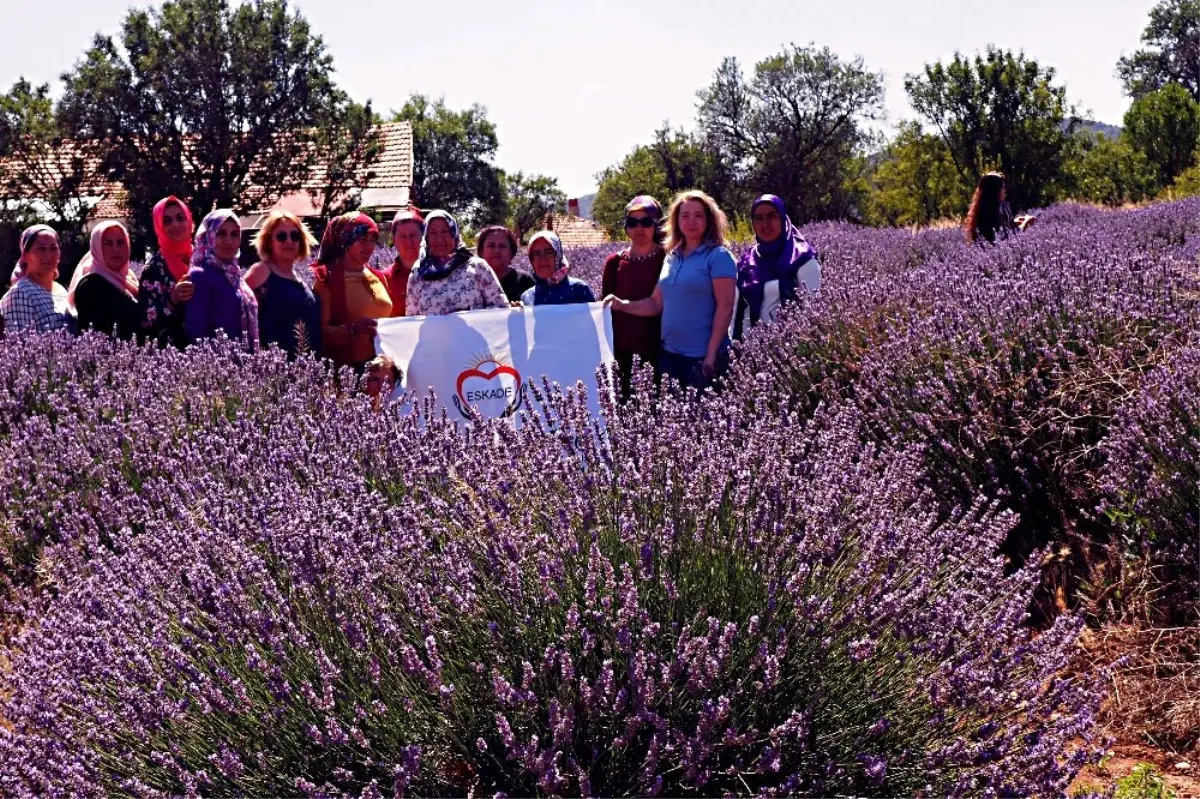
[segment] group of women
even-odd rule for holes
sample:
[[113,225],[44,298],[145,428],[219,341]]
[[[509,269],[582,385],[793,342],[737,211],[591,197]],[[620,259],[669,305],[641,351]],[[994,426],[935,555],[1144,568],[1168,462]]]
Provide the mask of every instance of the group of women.
[[[66,290],[56,282],[60,253],[56,232],[40,224],[24,230],[12,287],[0,301],[0,315],[9,331],[95,330],[121,338],[181,347],[222,333],[251,347],[276,346],[293,356],[305,351],[360,370],[379,361],[374,344],[377,320],[397,316],[426,316],[484,309],[595,302],[591,287],[571,274],[571,263],[558,236],[550,230],[535,233],[526,245],[532,274],[513,267],[519,244],[509,229],[494,225],[480,231],[475,252],[466,246],[455,218],[445,211],[402,210],[393,218],[389,230],[396,258],[386,269],[371,266],[381,235],[373,218],[358,211],[331,219],[320,241],[311,287],[296,275],[295,265],[308,259],[317,242],[300,219],[285,211],[272,211],[254,240],[260,260],[244,273],[239,264],[242,232],[238,216],[228,209],[211,211],[196,228],[186,202],[167,196],[153,208],[153,225],[158,247],[139,276],[130,271],[130,236],[120,222],[99,223],[91,234],[90,251],[78,265]],[[708,194],[694,190],[677,195],[666,212],[652,196],[637,196],[626,206],[624,225],[630,245],[605,261],[602,280],[603,302],[613,309],[614,348],[625,393],[637,358],[688,386],[703,388],[721,375],[728,362],[729,343],[749,326],[772,319],[779,304],[820,286],[820,269],[815,252],[791,222],[781,199],[765,194],[750,209],[757,242],[736,261],[728,246],[726,216]]]

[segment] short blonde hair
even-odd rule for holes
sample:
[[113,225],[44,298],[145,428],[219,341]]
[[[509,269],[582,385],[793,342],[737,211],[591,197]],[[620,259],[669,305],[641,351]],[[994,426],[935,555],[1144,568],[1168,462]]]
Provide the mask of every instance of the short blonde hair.
[[286,223],[294,225],[302,234],[298,256],[301,259],[307,258],[313,247],[317,246],[317,242],[301,219],[291,212],[280,210],[276,210],[271,212],[255,239],[255,246],[260,259],[264,261],[269,260],[272,256],[271,244],[276,229]]
[[684,238],[679,226],[680,213],[684,203],[693,200],[699,201],[705,208],[707,223],[704,236],[704,242],[723,247],[728,246],[728,219],[712,197],[699,189],[678,193],[671,203],[666,218],[666,238],[664,247],[669,252],[684,244]]

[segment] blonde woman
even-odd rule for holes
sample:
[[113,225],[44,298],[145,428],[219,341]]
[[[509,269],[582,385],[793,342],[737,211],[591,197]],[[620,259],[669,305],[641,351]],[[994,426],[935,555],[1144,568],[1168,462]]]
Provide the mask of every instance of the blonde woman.
[[301,351],[319,352],[321,337],[321,320],[320,305],[312,290],[294,274],[294,266],[297,261],[306,258],[317,243],[302,221],[291,213],[277,209],[271,213],[257,235],[255,243],[260,259],[247,273],[246,282],[255,293],[259,304],[259,328],[260,342],[265,347],[275,344],[293,358]]
[[610,294],[603,301],[615,311],[642,317],[661,315],[662,350],[659,356],[660,371],[688,386],[703,390],[723,373],[728,364],[729,329],[734,309],[737,271],[736,261],[727,247],[728,219],[711,197],[700,191],[687,191],[676,196],[668,209],[665,248],[667,253],[657,285],[650,297],[638,300],[625,300]]

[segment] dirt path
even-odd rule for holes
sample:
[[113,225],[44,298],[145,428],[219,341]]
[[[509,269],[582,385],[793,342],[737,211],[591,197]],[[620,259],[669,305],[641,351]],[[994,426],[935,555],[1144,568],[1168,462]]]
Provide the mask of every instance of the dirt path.
[[1200,764],[1191,759],[1183,758],[1164,751],[1137,744],[1113,746],[1113,756],[1107,759],[1100,765],[1085,768],[1073,783],[1068,794],[1089,787],[1103,789],[1113,785],[1120,779],[1128,776],[1139,763],[1149,763],[1153,765],[1167,787],[1180,799],[1200,799]]

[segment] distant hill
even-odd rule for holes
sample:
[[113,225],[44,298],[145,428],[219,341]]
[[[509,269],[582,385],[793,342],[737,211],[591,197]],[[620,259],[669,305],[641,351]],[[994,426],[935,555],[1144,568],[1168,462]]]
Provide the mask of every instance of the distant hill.
[[1081,126],[1085,130],[1114,140],[1120,137],[1122,131],[1121,127],[1090,120],[1083,120]]

